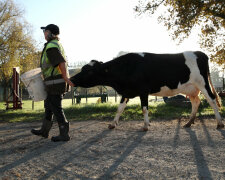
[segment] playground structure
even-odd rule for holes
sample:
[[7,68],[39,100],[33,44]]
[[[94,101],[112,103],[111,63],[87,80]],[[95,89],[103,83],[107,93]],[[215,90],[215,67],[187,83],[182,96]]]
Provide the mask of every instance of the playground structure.
[[74,88],[72,91],[72,104],[77,103],[75,104],[79,104],[80,103],[82,98],[86,98],[86,103],[88,102],[88,98],[99,97],[101,98],[101,103],[107,102],[108,101],[108,97],[107,88],[103,86],[100,86],[99,89],[99,93],[89,93],[89,89],[88,88],[84,88],[84,92],[82,93],[78,91],[78,88]]
[[[12,85],[12,91],[8,98],[7,98],[6,102],[5,106],[6,104],[6,110],[11,109],[15,110],[18,109],[22,109],[22,99],[19,95],[19,87],[20,79],[19,75],[20,71],[19,67],[15,67],[13,68]],[[12,106],[9,105],[12,103]],[[12,100],[9,99],[13,98],[12,99]]]

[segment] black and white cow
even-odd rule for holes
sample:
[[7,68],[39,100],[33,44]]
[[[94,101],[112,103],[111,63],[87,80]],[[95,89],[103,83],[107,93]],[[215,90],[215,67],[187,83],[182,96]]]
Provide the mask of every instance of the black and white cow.
[[120,115],[124,110],[129,99],[139,96],[141,101],[141,105],[144,116],[144,125],[143,130],[147,131],[149,126],[148,109],[148,95],[159,96],[173,96],[180,93],[189,96],[192,104],[192,111],[189,122],[184,127],[189,127],[193,124],[200,102],[200,100],[198,96],[200,91],[201,91],[214,111],[217,121],[217,128],[222,128],[225,126],[222,122],[220,114],[218,110],[221,106],[220,99],[215,90],[211,82],[207,55],[201,52],[185,52],[178,54],[163,54],[141,53],[129,53],[104,63],[93,60],[82,68],[81,72],[71,78],[71,81],[77,86],[88,88],[99,85],[109,86],[113,88],[122,96],[120,104],[113,122],[108,128],[113,129],[118,123]]

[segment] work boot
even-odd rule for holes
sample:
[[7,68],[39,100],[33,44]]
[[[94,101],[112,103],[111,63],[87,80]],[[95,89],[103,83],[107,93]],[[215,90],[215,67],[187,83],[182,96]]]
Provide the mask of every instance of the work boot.
[[60,135],[56,136],[54,136],[50,139],[55,142],[60,141],[68,141],[70,140],[70,136],[68,135],[69,131],[69,122],[65,122],[67,123],[59,124],[59,127]]
[[32,134],[44,137],[44,138],[48,138],[50,129],[51,129],[53,122],[51,121],[49,121],[45,119],[44,118],[41,129],[37,130],[33,129],[31,131]]

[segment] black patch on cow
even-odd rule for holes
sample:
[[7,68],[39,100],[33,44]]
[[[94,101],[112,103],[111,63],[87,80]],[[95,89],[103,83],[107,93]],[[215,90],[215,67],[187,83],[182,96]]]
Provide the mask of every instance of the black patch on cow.
[[125,97],[130,98],[137,96],[156,93],[160,91],[161,87],[166,86],[171,89],[177,89],[179,83],[182,84],[186,83],[189,79],[190,75],[190,70],[185,63],[185,59],[183,54],[159,54],[143,53],[146,55],[143,57],[138,54],[130,53],[119,57],[111,61],[104,63],[102,66],[104,74],[104,78],[106,78],[110,85],[115,88],[118,93],[125,96]]
[[[162,87],[166,86],[172,90],[177,88],[179,83],[182,84],[186,83],[190,77],[190,70],[185,63],[185,59],[182,53],[178,54],[160,54],[144,53],[144,58],[138,54],[134,53],[130,53],[119,57],[115,59],[99,65],[95,67],[87,68],[83,68],[84,71],[77,75],[71,78],[73,82],[79,86],[88,87],[92,87],[95,85],[104,85],[113,87],[115,90],[125,98],[132,98],[138,96],[144,97],[149,94],[153,94],[159,92]],[[94,72],[89,76],[89,71]]]
[[185,63],[185,59],[182,53],[178,54],[152,54],[146,53],[145,57],[147,64],[144,68],[146,69],[146,79],[149,83],[150,93],[156,93],[160,91],[161,87],[166,86],[172,90],[178,88],[179,83],[182,84],[186,83],[189,79],[190,77],[190,70],[186,64]]
[[197,64],[200,71],[200,73],[203,77],[205,82],[205,87],[209,95],[212,99],[215,99],[215,95],[213,94],[209,85],[208,77],[210,74],[208,60],[208,56],[205,54],[199,51],[193,53],[197,56]]

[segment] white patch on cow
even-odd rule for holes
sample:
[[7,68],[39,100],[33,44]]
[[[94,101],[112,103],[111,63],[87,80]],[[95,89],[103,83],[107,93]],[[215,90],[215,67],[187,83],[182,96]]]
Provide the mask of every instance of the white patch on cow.
[[203,87],[204,85],[205,87],[205,82],[203,77],[200,73],[199,67],[198,67],[196,59],[197,59],[197,56],[192,52],[185,52],[183,53],[185,60],[185,64],[187,65],[191,72],[190,77],[189,83],[193,83],[199,86],[199,85]]
[[172,96],[176,94],[177,93],[173,91],[175,90],[172,90],[166,86],[162,86],[164,87],[161,87],[159,92],[153,94],[151,95],[158,96]]
[[144,106],[142,110],[143,111],[144,119],[144,127],[142,128],[147,129],[148,129],[149,124],[149,120],[148,111],[147,107]]
[[[198,67],[196,59],[197,59],[197,56],[192,52],[184,52],[183,54],[185,59],[185,63],[188,67],[190,70],[190,77],[189,81],[183,84],[180,84],[179,82],[177,89],[170,89],[169,87],[165,86],[161,87],[159,92],[158,92],[151,95],[160,96],[173,96],[180,93],[181,94],[185,94],[189,96],[196,96],[198,93],[198,89],[200,89],[204,88],[205,86],[205,82],[203,77],[200,73],[200,71]],[[202,88],[198,88],[201,87],[203,87]]]
[[119,107],[118,107],[116,115],[113,121],[113,124],[111,125],[116,126],[118,123],[119,119],[125,108],[127,104],[127,99],[126,97],[123,103],[120,103]]
[[88,65],[92,66],[97,62],[92,61],[91,60],[88,64]]
[[125,51],[120,51],[116,57],[119,57],[127,54],[131,52]]
[[217,120],[218,125],[219,125],[223,124],[221,120],[221,116],[220,115],[216,104],[216,100],[212,100],[209,95],[205,87],[206,82],[205,82],[203,77],[200,73],[200,71],[196,61],[197,57],[193,52],[184,52],[183,54],[185,58],[185,63],[189,68],[191,72],[190,77],[189,83],[191,83],[197,87],[204,95],[208,101],[210,105],[213,109]]
[[158,96],[173,96],[179,94],[184,94],[190,96],[194,96],[198,95],[199,90],[192,84],[190,83],[180,84],[179,82],[177,89],[173,89],[173,90],[169,88],[166,86],[161,87],[160,91],[156,93],[155,93],[151,95]]
[[142,57],[144,57],[146,55],[143,53],[136,53]]

